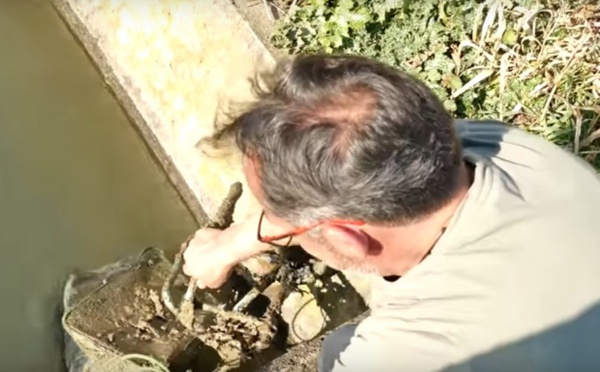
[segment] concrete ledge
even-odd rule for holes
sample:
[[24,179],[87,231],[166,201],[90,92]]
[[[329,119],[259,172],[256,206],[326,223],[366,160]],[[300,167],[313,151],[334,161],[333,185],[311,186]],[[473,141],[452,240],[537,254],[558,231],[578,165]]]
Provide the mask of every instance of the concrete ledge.
[[[231,102],[243,102],[252,98],[247,80],[255,71],[257,66],[272,63],[273,58],[231,2],[226,0],[202,1],[181,0],[141,1],[117,0],[51,0],[71,29],[76,34],[114,92],[200,223],[215,212],[231,183],[242,180],[238,158],[210,158],[200,153],[196,146],[199,139],[212,133],[213,125],[219,106]],[[247,193],[238,204],[236,216],[244,215],[256,206]]]

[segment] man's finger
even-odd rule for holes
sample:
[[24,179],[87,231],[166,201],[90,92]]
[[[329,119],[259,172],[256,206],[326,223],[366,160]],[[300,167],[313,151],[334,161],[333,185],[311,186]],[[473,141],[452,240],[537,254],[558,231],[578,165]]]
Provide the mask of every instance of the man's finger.
[[208,287],[204,282],[199,279],[198,279],[196,275],[199,274],[194,270],[193,270],[192,266],[191,266],[187,264],[183,264],[185,265],[181,268],[185,275],[186,275],[194,280],[195,280],[196,286],[199,289],[205,289]]
[[183,254],[184,261],[194,261],[201,252],[203,247],[203,242],[194,240],[195,241],[192,241],[184,251]]
[[197,288],[202,290],[206,288],[206,285],[199,280],[196,280],[195,283]]
[[192,269],[189,264],[184,264],[182,268],[183,273],[188,276],[194,278],[196,273]]

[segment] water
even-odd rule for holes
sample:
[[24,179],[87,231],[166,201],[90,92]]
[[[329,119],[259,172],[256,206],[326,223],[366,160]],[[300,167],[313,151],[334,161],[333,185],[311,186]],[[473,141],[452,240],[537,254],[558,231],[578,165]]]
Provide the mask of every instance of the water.
[[196,226],[193,218],[104,84],[98,72],[46,0],[0,0],[0,371],[50,372],[61,370],[60,339],[57,335],[57,307],[63,282],[72,267],[94,268],[150,246],[171,247],[180,243]]

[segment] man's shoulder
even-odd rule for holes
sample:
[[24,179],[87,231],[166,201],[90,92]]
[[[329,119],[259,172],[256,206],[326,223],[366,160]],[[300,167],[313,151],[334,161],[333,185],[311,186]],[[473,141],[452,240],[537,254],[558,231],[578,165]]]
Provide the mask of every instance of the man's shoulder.
[[506,122],[500,120],[489,118],[491,119],[474,119],[462,118],[458,118],[454,120],[454,125],[459,129],[464,129],[473,128],[481,126],[489,126],[496,127],[496,129],[501,130],[519,129]]
[[483,120],[457,119],[455,123],[455,129],[466,157],[476,157],[487,161],[501,167],[506,174],[510,175],[514,172],[536,173],[536,179],[542,181],[546,176],[550,179],[563,178],[568,175],[578,178],[582,176],[586,177],[597,173],[591,165],[568,149],[562,147],[538,135],[501,121],[491,119]]
[[536,135],[531,134],[520,128],[505,122],[493,119],[471,120],[473,119],[456,119],[454,122],[455,129],[458,137],[463,142],[463,146],[468,148],[471,145],[472,141],[479,142],[478,145],[484,144],[493,145],[504,142],[508,140],[534,140],[538,145],[543,144],[552,145],[544,139]]

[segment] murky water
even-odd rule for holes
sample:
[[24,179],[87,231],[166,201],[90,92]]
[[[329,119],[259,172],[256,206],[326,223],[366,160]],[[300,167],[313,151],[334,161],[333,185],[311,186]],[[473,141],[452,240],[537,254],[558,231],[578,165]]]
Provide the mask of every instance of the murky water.
[[94,268],[151,245],[167,247],[180,243],[195,227],[194,220],[118,105],[105,87],[99,74],[46,0],[0,0],[0,371],[60,371],[60,339],[56,336],[57,304],[65,275],[74,267]]

